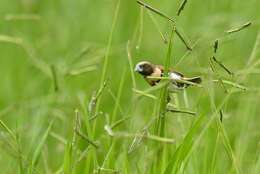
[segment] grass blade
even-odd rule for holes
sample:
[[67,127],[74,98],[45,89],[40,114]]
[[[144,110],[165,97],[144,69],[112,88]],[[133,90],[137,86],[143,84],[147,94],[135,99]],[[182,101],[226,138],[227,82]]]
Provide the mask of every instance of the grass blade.
[[184,44],[188,50],[192,50],[192,49],[189,43],[185,40],[183,36],[176,27],[176,25],[175,21],[171,18],[169,17],[165,14],[161,12],[157,9],[156,9],[145,3],[139,0],[137,0],[137,3],[153,12],[164,18],[173,23],[174,28],[175,26],[175,31],[178,36],[180,39]]
[[248,23],[242,24],[242,25],[235,28],[231,29],[225,32],[229,34],[241,31],[242,30],[249,27],[252,23],[250,22],[246,22]]
[[199,130],[205,118],[206,117],[200,116],[196,121],[192,127],[186,135],[181,145],[180,145],[172,156],[169,162],[165,171],[164,170],[164,174],[168,174],[177,173],[179,169],[181,166],[181,164],[184,160],[187,155],[188,155],[192,145],[193,145],[195,135]]
[[16,140],[16,137],[13,131],[1,120],[0,119],[0,123],[1,127],[5,129],[12,138],[14,140]]
[[215,73],[218,79],[218,81],[223,88],[226,94],[227,92],[228,94],[228,91],[225,86],[222,79],[218,73],[215,69],[211,58],[210,60],[209,64],[210,62],[210,67],[213,73]]
[[174,23],[176,22],[165,14],[161,12],[157,9],[156,9],[145,3],[139,0],[135,1],[142,6],[159,15],[160,16],[161,16],[167,19],[168,20],[173,22]]
[[140,27],[139,28],[137,41],[136,48],[137,50],[140,49],[141,44],[143,36],[144,22],[144,9],[142,8],[140,8]]
[[58,82],[57,71],[56,67],[53,65],[51,65],[51,69],[53,82],[54,90],[56,92],[58,92],[59,88]]
[[111,125],[111,129],[114,129],[115,128],[124,122],[132,118],[130,117],[125,117],[127,118],[123,118],[117,121]]
[[[226,80],[222,80],[223,83],[234,87],[244,91],[248,90],[247,87],[244,86],[237,83]],[[213,80],[213,82],[218,82],[221,80]]]
[[32,167],[35,167],[37,164],[39,160],[43,147],[47,139],[52,127],[53,123],[53,122],[52,120],[49,124],[48,128],[47,129],[40,140],[39,139],[39,143],[36,148],[33,154],[32,161]]
[[[182,83],[189,85],[190,85],[198,87],[203,87],[199,84],[195,83],[185,80],[175,79],[174,81]],[[172,80],[171,78],[167,77],[155,77],[149,76],[146,78],[150,79],[154,79],[167,80],[168,82]]]
[[241,173],[240,172],[240,170],[238,166],[238,162],[236,157],[233,151],[230,141],[224,128],[223,124],[221,124],[220,120],[217,120],[217,122],[221,135],[223,143],[228,154],[228,155],[230,158],[232,162],[233,166],[234,167],[237,174]]
[[219,44],[219,40],[217,40],[219,39],[215,40],[214,45],[214,53],[217,53],[218,48]]
[[133,88],[136,88],[136,82],[134,72],[134,68],[132,58],[133,60],[131,53],[131,44],[129,40],[128,39],[127,46],[127,54],[129,66],[131,74],[132,81],[133,85]]
[[94,147],[97,148],[99,147],[95,142],[91,140],[85,135],[78,130],[76,130],[77,135],[81,137],[83,139]]
[[123,90],[123,86],[125,82],[126,77],[125,79],[126,73],[126,68],[125,68],[122,73],[122,74],[119,85],[118,90],[117,96],[116,98],[115,105],[112,115],[110,122],[111,123],[113,123],[116,118],[116,114],[117,115],[120,104],[120,100],[122,95]]
[[73,147],[71,142],[68,142],[66,147],[64,157],[63,164],[63,168],[64,174],[71,174],[72,172],[72,168],[73,164],[71,163],[73,163],[72,154],[73,148],[71,147]]
[[105,56],[104,61],[102,72],[101,79],[100,88],[102,88],[104,82],[107,74],[107,70],[109,58],[111,46],[112,45],[112,41],[115,28],[118,16],[119,8],[120,8],[120,4],[121,0],[118,0],[117,3],[115,11],[112,25],[108,41],[106,52]]
[[144,91],[138,90],[139,89],[134,89],[132,90],[140,96],[144,96],[155,100],[157,99],[157,97]]
[[212,60],[215,62],[222,68],[230,75],[233,75],[233,71],[232,73],[223,63],[218,60],[217,60],[215,56],[214,57],[213,55]]
[[105,129],[107,132],[109,136],[119,138],[137,138],[135,137],[144,138],[150,140],[157,141],[163,143],[175,143],[175,140],[170,138],[161,137],[156,135],[146,134],[139,134],[124,132],[113,132],[111,128],[107,125],[106,124]]
[[148,11],[148,14],[154,24],[162,39],[165,44],[169,43],[168,42],[164,35],[163,34],[160,29],[160,27],[158,23],[154,17],[151,13],[152,12]]
[[41,71],[42,72],[49,77],[51,77],[51,72],[48,64],[41,59],[39,59],[36,55],[34,50],[30,45],[20,38],[16,37],[9,36],[5,35],[0,35],[0,42],[2,42],[11,43],[16,45],[24,49],[24,50],[28,55],[29,59],[34,67]]
[[25,21],[23,20],[28,20],[37,21],[41,19],[41,16],[34,14],[7,14],[4,19],[7,21],[16,21],[21,20]]
[[70,70],[66,75],[75,76],[80,75],[93,71],[97,70],[97,66],[93,65],[93,66],[82,67],[82,68]]
[[[118,17],[121,1],[122,0],[117,0],[116,5],[115,11],[114,13],[112,25],[108,40],[106,52],[104,60],[102,72],[101,77],[99,91],[102,89],[103,89],[104,84],[106,80],[107,72],[109,57],[111,49],[112,41],[114,32]],[[99,98],[101,98],[96,102],[95,107],[95,115],[99,112],[100,102],[102,96],[100,94]],[[93,130],[97,129],[96,128],[96,120],[94,120],[93,126]]]
[[179,113],[191,115],[195,116],[196,114],[196,112],[186,110],[172,109],[167,109],[168,112]]
[[177,12],[177,16],[180,16],[181,12],[183,11],[185,6],[187,2],[187,0],[183,0],[179,7]]
[[[156,126],[156,131],[157,135],[164,137],[164,124],[165,119],[164,117],[167,105],[167,98],[169,93],[168,88],[168,86],[164,86],[160,91],[160,100],[158,104],[158,110],[157,114],[159,118],[157,123]],[[166,72],[164,72],[164,78],[169,78],[167,77],[168,73],[168,70],[170,66],[171,62],[172,45],[174,30],[172,30],[169,42],[166,59],[165,58],[165,63],[164,65]]]

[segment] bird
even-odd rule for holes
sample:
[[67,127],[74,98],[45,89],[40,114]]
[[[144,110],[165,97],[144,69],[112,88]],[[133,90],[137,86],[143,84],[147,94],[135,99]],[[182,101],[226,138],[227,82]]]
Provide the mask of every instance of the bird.
[[[143,76],[150,86],[155,86],[162,80],[159,78],[164,76],[165,68],[161,65],[155,65],[148,61],[142,61],[137,63],[134,70]],[[171,83],[175,90],[176,89],[184,89],[193,84],[195,84],[193,85],[199,84],[202,82],[202,78],[198,76],[196,77],[191,77],[189,78],[184,76],[183,74],[171,69],[170,68],[168,72],[168,76],[170,79]],[[187,82],[191,82],[192,83],[189,83]],[[153,76],[154,78],[154,79],[152,78]],[[187,83],[186,83],[185,83],[186,80]]]

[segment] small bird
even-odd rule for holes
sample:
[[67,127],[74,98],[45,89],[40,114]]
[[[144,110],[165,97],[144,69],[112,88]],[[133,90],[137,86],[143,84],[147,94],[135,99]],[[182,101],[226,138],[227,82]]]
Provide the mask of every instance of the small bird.
[[[142,61],[138,63],[137,63],[135,67],[135,71],[142,75],[148,83],[152,86],[153,86],[159,83],[161,79],[157,79],[164,76],[164,67],[161,65],[155,65],[150,62],[146,61]],[[180,73],[170,69],[169,72],[168,77],[170,78],[175,89],[183,89],[191,85],[184,82],[180,82],[181,80],[191,82],[195,84],[200,84],[202,81],[201,77],[194,77],[188,78],[184,76],[184,75]],[[147,78],[150,77],[155,77],[155,79],[151,78]]]

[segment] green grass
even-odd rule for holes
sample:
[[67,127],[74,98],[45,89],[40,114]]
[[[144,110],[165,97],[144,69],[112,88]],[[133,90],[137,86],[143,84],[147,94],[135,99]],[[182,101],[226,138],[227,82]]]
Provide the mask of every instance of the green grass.
[[[193,173],[204,174],[231,173],[245,173],[256,174],[260,173],[260,121],[259,117],[260,91],[259,67],[260,49],[260,17],[258,0],[240,1],[212,0],[138,1],[109,0],[105,1],[83,0],[68,1],[56,0],[34,1],[30,0],[14,1],[2,0],[0,4],[0,72],[1,76],[0,87],[0,161],[1,173],[39,174],[44,173],[48,174],[109,173],[140,174],[147,173],[152,174]],[[175,93],[169,93],[168,88],[169,80],[167,76],[163,77],[160,84],[154,87],[149,87],[142,77],[134,72],[135,64],[143,59],[175,69],[189,76],[203,76],[203,83]],[[171,98],[171,103],[166,102],[169,94]]]

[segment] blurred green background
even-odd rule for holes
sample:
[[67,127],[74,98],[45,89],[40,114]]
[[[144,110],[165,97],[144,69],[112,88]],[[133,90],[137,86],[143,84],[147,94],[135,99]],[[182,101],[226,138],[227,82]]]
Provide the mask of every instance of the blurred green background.
[[[150,0],[145,1],[174,19],[178,28],[193,47],[193,51],[189,52],[177,36],[174,36],[171,60],[171,66],[189,76],[201,75],[203,79],[202,88],[193,87],[175,94],[173,104],[179,108],[194,111],[198,114],[192,117],[169,112],[166,116],[166,137],[174,139],[175,144],[167,144],[147,139],[128,137],[110,137],[103,126],[120,123],[113,131],[135,134],[142,132],[155,116],[154,111],[158,101],[148,97],[138,95],[133,89],[144,90],[149,89],[148,84],[136,73],[134,77],[135,85],[131,71],[136,62],[146,60],[158,64],[164,64],[168,47],[163,41],[160,32],[169,40],[172,24],[165,19],[140,7],[134,0],[0,0],[0,118],[1,122],[0,137],[0,163],[1,173],[114,173],[162,173],[170,165],[178,147],[185,147],[174,166],[179,164],[176,170],[168,173],[247,173],[260,173],[259,149],[260,145],[259,91],[260,25],[260,0],[189,0],[180,16],[176,16],[181,0]],[[109,58],[105,77],[106,85],[97,103],[96,113],[103,112],[97,116],[89,111],[89,104],[102,85],[102,74],[105,58]],[[235,74],[231,76],[215,63],[216,72],[212,72],[210,65],[210,58],[213,54],[213,44],[216,39],[220,40],[216,58],[229,68]],[[212,79],[224,79],[236,84],[244,85],[248,90],[244,91],[226,83],[225,88],[219,83],[212,83]],[[252,22],[251,26],[235,33],[229,34],[224,32],[243,25],[248,22]],[[81,135],[75,131],[75,110],[78,110]],[[217,122],[219,108],[223,111],[223,123]],[[138,142],[132,153],[128,153],[134,138]],[[203,120],[196,129],[191,129],[202,116]],[[94,141],[99,147],[95,147],[86,140]],[[151,95],[159,97],[159,91],[154,91]],[[154,133],[152,127],[148,129],[150,135]],[[129,64],[129,52],[133,65]],[[162,152],[162,157],[157,153]]]

